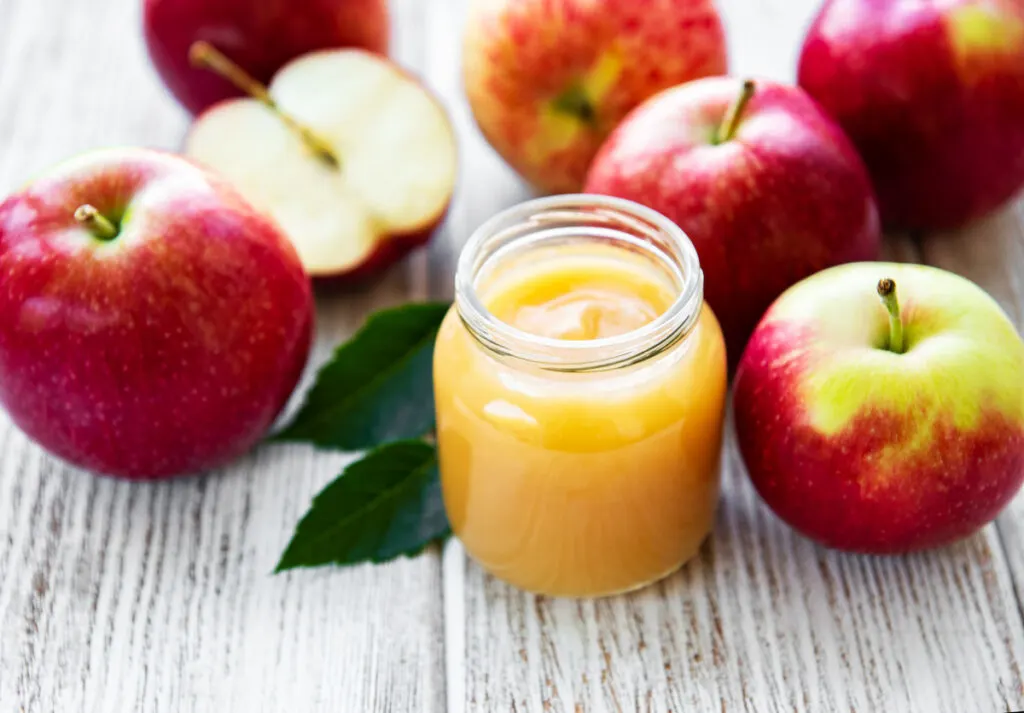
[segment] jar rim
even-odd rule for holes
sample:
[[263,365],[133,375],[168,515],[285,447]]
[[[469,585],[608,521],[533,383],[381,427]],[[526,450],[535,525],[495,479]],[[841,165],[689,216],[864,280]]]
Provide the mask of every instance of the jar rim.
[[[548,370],[580,372],[613,369],[638,363],[664,351],[688,335],[697,322],[703,302],[703,276],[695,248],[683,230],[662,214],[629,200],[593,194],[566,194],[529,200],[500,212],[485,222],[474,231],[461,252],[455,276],[456,308],[468,331],[485,347],[502,357],[511,357]],[[485,306],[476,289],[476,276],[487,261],[486,250],[489,242],[510,243],[554,230],[544,222],[569,220],[575,231],[589,227],[596,237],[610,237],[636,245],[644,242],[646,250],[655,253],[676,272],[681,286],[672,304],[657,318],[637,329],[617,335],[588,340],[565,340],[531,334],[498,319]],[[597,228],[598,221],[607,225]]]

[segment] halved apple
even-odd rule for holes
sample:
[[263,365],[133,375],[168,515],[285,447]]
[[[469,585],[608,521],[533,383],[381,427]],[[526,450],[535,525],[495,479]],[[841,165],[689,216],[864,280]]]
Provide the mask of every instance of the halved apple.
[[193,47],[194,61],[227,76],[248,91],[254,98],[225,100],[198,117],[186,140],[185,154],[223,174],[253,205],[274,217],[295,246],[305,268],[312,277],[351,280],[379,271],[427,241],[443,218],[455,187],[457,153],[454,132],[444,108],[418,81],[384,58],[356,49],[321,51],[302,56],[283,67],[266,90],[205,42]]

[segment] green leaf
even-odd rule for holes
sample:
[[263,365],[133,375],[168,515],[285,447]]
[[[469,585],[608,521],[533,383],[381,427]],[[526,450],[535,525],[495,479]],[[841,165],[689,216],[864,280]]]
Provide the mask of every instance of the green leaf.
[[434,420],[432,369],[433,348],[437,331],[449,307],[439,302],[408,305],[375,313],[351,339],[337,348],[332,358],[320,371],[301,409],[288,425],[271,440],[310,442],[321,447],[345,450],[364,450],[388,441],[420,437],[432,429]]
[[402,555],[411,556],[417,554],[429,543],[447,537],[451,531],[443,506],[435,447],[422,441],[402,441],[382,446],[347,467],[342,474],[316,496],[310,509],[300,522],[275,571],[329,564],[350,565],[366,562],[384,562]]

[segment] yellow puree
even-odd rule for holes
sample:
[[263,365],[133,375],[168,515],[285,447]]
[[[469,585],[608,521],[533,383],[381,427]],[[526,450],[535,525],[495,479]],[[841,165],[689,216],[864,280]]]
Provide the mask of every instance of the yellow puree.
[[[559,373],[496,357],[476,342],[452,309],[438,335],[434,367],[442,480],[446,505],[453,528],[471,555],[496,575],[524,589],[556,595],[596,596],[641,586],[673,571],[696,552],[711,528],[719,490],[718,466],[726,388],[725,352],[719,325],[707,306],[688,338],[667,352],[630,368],[588,373]],[[674,301],[676,290],[653,266],[621,248],[593,246],[587,248],[555,249],[514,262],[477,287],[492,315],[530,334],[563,340],[590,340],[630,332],[657,318]]]

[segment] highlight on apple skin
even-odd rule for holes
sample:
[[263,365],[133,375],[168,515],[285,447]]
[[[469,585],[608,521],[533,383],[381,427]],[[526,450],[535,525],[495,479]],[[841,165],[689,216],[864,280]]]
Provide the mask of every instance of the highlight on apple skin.
[[773,305],[753,335],[740,364],[734,387],[734,412],[739,446],[753,483],[765,502],[784,520],[805,535],[831,548],[871,553],[899,553],[944,545],[970,535],[995,518],[1018,491],[1024,478],[1024,344],[1013,325],[992,298],[968,280],[932,267],[865,262],[828,269],[792,287]]
[[265,88],[229,58],[205,43],[197,43],[192,49],[193,60],[245,87],[253,98],[222,101],[198,117],[186,139],[184,154],[222,174],[256,207],[274,218],[294,245],[308,274],[320,284],[344,286],[375,275],[429,240],[445,216],[455,188],[458,161],[455,134],[444,107],[419,81],[386,59],[361,50],[326,50],[305,55],[287,64]]
[[579,192],[590,162],[604,139],[630,110],[658,91],[689,80],[727,72],[727,53],[723,26],[712,0],[559,0],[472,0],[464,34],[463,73],[465,90],[477,124],[493,148],[537,190],[552,193]]
[[749,336],[766,309],[786,288],[818,271],[837,264],[876,259],[882,244],[878,212],[867,171],[843,131],[801,89],[768,81],[719,77],[702,79],[664,91],[642,104],[612,133],[592,164],[584,190],[634,200],[663,214],[685,230],[697,251],[705,277],[705,297],[718,317],[726,339],[731,367],[735,367]]
[[0,376],[0,401],[16,425],[48,451],[82,468],[109,475],[146,480],[193,473],[226,464],[251,448],[265,433],[293,391],[305,365],[311,342],[313,307],[311,287],[294,250],[272,221],[251,207],[227,183],[180,157],[148,150],[124,148],[93,152],[59,165],[0,204]]
[[879,199],[883,223],[889,228],[907,230],[954,229],[999,207],[1024,188],[1024,3],[1019,0],[919,0],[915,2],[879,2],[875,0],[830,0],[824,4],[805,41],[799,63],[799,83],[834,116],[854,142],[870,170]]
[[243,66],[261,82],[267,83],[280,68],[295,57],[317,50],[347,47],[359,48],[384,55],[388,52],[389,20],[387,0],[144,0],[143,26],[146,43],[153,64],[169,89],[185,108],[195,115],[224,99],[240,96],[240,90],[222,78],[192,66],[189,60],[190,47],[197,41],[208,41]]

